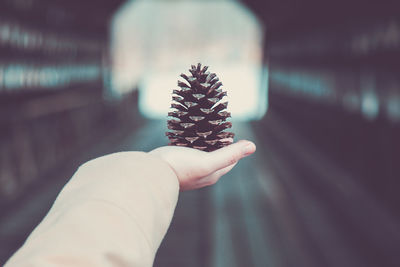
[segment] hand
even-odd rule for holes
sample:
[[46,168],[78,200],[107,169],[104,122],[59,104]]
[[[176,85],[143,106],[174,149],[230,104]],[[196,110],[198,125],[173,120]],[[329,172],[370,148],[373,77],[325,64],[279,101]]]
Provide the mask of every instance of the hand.
[[181,191],[201,188],[210,185],[215,184],[219,179],[223,175],[230,171],[237,163],[240,159],[249,155],[255,152],[256,148],[255,144],[249,141],[242,140],[238,142],[212,152],[206,152],[191,148],[174,146],[168,146],[160,147],[149,152],[151,154],[158,156],[167,162],[177,175],[179,182]]

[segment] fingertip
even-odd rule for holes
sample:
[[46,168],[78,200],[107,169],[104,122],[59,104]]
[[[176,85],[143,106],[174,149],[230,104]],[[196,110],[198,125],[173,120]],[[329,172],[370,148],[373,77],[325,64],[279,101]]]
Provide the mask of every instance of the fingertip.
[[243,157],[248,156],[252,154],[256,151],[256,146],[253,142],[245,140],[243,140]]
[[256,146],[253,142],[246,140],[240,140],[235,144],[240,144],[241,146],[241,150],[243,158],[244,157],[248,156],[252,154],[256,151]]
[[208,166],[210,166],[213,171],[226,167],[230,165],[235,164],[242,158],[250,155],[255,152],[256,148],[255,144],[253,142],[245,140],[241,140],[237,142],[230,145],[209,153],[207,156]]

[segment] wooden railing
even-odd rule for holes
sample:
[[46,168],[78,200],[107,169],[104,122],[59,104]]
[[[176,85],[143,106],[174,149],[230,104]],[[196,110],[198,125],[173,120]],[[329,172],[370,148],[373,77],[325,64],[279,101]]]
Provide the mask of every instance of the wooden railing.
[[120,100],[106,101],[92,88],[86,89],[74,89],[39,97],[32,97],[18,101],[14,101],[15,105],[1,106],[0,133],[0,207],[17,199],[33,184],[39,183],[45,173],[52,169],[57,168],[63,161],[67,160],[96,143],[101,141],[104,137],[133,127],[139,119],[137,108],[137,97],[132,94]]

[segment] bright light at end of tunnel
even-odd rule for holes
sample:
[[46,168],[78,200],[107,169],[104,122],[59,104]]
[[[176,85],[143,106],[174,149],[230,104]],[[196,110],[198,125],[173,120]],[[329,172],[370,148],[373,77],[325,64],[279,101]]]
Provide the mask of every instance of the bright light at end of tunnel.
[[[261,91],[267,90],[266,85],[262,86],[261,79],[263,74],[261,69],[257,67],[239,67],[221,67],[218,71],[211,67],[209,68],[216,73],[223,85],[222,89],[227,91],[228,96],[223,99],[229,101],[227,109],[231,112],[233,120],[248,120],[261,118],[264,114],[266,109],[264,97],[266,97],[266,92]],[[149,74],[139,85],[140,94],[139,103],[139,109],[144,116],[155,119],[165,118],[170,108],[172,97],[172,89],[180,89],[177,85],[178,76],[182,71],[159,74]]]
[[[262,67],[263,49],[263,32],[262,27],[253,13],[238,1],[127,1],[114,16],[112,23],[112,43],[111,47],[112,61],[111,90],[113,95],[122,95],[136,88],[139,88],[139,109],[144,116],[150,118],[165,118],[169,110],[172,98],[172,90],[177,88],[177,82],[180,73],[188,73],[190,65],[200,63],[209,67],[210,72],[216,73],[228,94],[228,109],[232,114],[233,120],[243,120],[258,119],[262,117],[266,110],[267,87],[265,82],[266,72]],[[207,19],[203,18],[207,13]]]

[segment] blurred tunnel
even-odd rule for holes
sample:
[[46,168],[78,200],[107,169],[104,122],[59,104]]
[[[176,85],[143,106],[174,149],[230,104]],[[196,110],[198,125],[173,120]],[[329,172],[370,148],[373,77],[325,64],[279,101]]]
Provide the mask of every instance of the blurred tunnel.
[[235,138],[252,140],[258,145],[256,154],[243,160],[213,187],[181,193],[172,224],[157,254],[154,266],[224,267],[261,266],[350,266],[400,266],[400,132],[400,5],[395,1],[338,0],[329,2],[313,0],[174,1],[72,0],[2,0],[0,7],[0,266],[8,259],[45,215],[60,190],[78,167],[87,160],[116,151],[136,150],[147,151],[169,143],[164,135],[170,97],[180,73],[186,73],[191,64],[203,63],[219,76],[228,94]]

